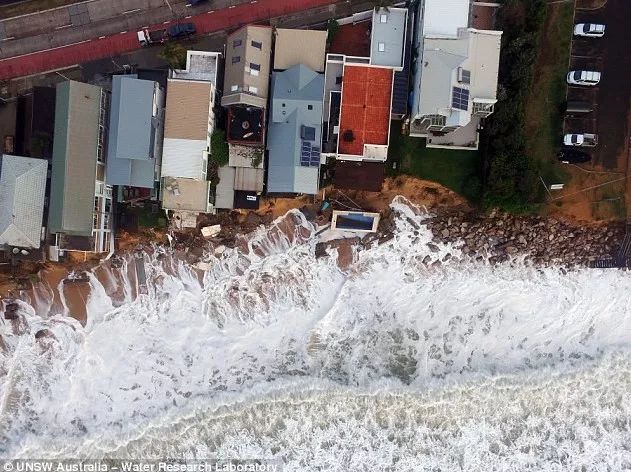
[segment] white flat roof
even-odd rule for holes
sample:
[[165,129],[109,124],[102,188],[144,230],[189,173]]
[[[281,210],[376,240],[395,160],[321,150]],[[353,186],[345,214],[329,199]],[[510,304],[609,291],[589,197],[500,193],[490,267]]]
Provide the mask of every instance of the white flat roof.
[[423,19],[423,36],[456,37],[459,28],[464,28],[468,27],[470,0],[425,0]]

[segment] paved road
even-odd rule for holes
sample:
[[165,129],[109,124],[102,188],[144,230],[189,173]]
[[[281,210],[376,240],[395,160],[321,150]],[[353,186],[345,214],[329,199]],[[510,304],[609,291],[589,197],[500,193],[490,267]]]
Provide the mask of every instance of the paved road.
[[74,4],[36,13],[0,20],[0,58],[12,57],[118,33],[122,31],[132,31],[141,27],[185,18],[190,15],[232,7],[242,4],[250,4],[251,0],[211,0],[195,7],[186,7],[186,0],[86,0]]
[[601,80],[597,87],[569,87],[568,100],[583,100],[593,103],[595,112],[584,117],[570,120],[566,123],[566,132],[593,132],[599,134],[599,143],[593,153],[595,163],[601,165],[605,168],[624,172],[627,167],[627,160],[629,152],[629,127],[631,123],[630,109],[631,91],[631,83],[629,79],[631,72],[631,35],[628,30],[631,16],[631,0],[608,0],[602,8],[586,9],[576,8],[575,23],[586,22],[602,23],[606,25],[606,32],[604,38],[592,39],[580,39],[576,37],[573,41],[570,68],[574,70],[594,70],[602,72]]
[[[77,43],[15,57],[0,59],[0,80],[20,77],[70,66],[84,62],[117,55],[139,49],[138,42],[135,29],[112,35],[84,40]],[[233,29],[244,24],[268,20],[272,18],[291,15],[303,10],[335,4],[337,0],[255,0],[247,3],[219,10],[200,13],[186,20],[193,22],[200,34],[204,34],[223,31],[228,28]]]

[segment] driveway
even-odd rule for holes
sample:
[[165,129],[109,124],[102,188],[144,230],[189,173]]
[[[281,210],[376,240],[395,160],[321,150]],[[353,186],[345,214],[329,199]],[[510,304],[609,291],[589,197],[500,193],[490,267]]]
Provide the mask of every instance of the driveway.
[[588,101],[594,105],[594,112],[581,116],[565,119],[565,132],[593,132],[599,134],[599,144],[593,151],[593,163],[612,170],[626,171],[629,148],[629,125],[631,121],[630,107],[631,93],[631,35],[629,31],[629,21],[631,17],[631,0],[607,0],[602,7],[595,9],[581,9],[582,2],[578,1],[575,16],[575,23],[602,23],[606,25],[606,32],[604,38],[573,38],[570,65],[570,70],[593,70],[602,72],[601,80],[598,86],[592,88],[582,87],[568,87],[568,101]]

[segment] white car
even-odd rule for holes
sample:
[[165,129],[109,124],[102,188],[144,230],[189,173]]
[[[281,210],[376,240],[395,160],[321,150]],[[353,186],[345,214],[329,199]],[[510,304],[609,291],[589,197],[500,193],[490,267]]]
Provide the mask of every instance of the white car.
[[570,71],[567,75],[567,83],[571,85],[596,86],[600,82],[601,76],[601,72],[591,71],[577,70],[579,71]]
[[569,146],[579,146],[583,145],[584,139],[583,135],[581,134],[565,134],[564,137],[564,145]]
[[593,147],[598,144],[598,137],[596,134],[588,133],[572,133],[570,134],[565,134],[563,140],[563,144],[566,146],[580,146]]
[[600,37],[604,36],[605,30],[605,25],[602,24],[586,23],[575,24],[574,31],[574,36],[593,37]]

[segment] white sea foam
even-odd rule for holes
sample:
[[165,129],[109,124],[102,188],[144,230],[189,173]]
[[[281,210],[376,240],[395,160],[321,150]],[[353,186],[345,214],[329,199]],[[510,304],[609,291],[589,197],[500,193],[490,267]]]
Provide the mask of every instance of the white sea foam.
[[[397,199],[393,206],[399,213],[396,236],[387,243],[357,252],[353,265],[343,273],[332,258],[315,258],[315,230],[295,211],[278,221],[272,230],[260,230],[237,249],[207,259],[210,268],[201,281],[194,269],[163,250],[146,256],[147,292],[131,302],[135,287],[122,288],[121,301],[112,300],[94,276],[88,304],[89,322],[85,328],[63,315],[41,318],[26,304],[21,305],[21,327],[3,321],[0,331],[7,347],[1,351],[0,418],[2,456],[32,456],[280,457],[288,470],[524,470],[620,469],[631,466],[631,353],[630,277],[620,271],[539,269],[518,262],[497,266],[465,260],[456,247],[438,244],[438,250],[426,246],[431,237],[418,210]],[[35,341],[33,334],[44,327],[55,335]]]

